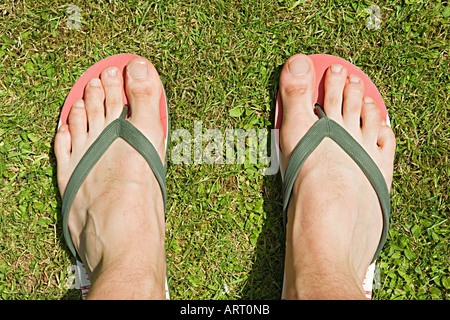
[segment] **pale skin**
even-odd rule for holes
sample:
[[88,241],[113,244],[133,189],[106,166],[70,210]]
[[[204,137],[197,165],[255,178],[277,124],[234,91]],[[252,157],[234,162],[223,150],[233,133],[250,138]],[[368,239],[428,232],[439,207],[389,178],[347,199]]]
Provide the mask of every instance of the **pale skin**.
[[[294,185],[292,197],[289,204],[286,240],[286,299],[365,299],[362,284],[365,274],[378,245],[382,229],[382,213],[376,194],[369,182],[360,169],[347,154],[331,140],[326,138],[308,158],[301,169]],[[348,74],[346,68],[340,65],[333,65],[327,71],[325,78],[325,89],[324,110],[328,117],[339,123],[361,144],[378,166],[384,177],[389,189],[392,181],[395,138],[391,129],[381,120],[379,108],[370,97],[364,97],[364,85],[358,76]],[[295,55],[288,60],[282,71],[280,79],[280,89],[284,110],[280,138],[283,164],[287,164],[291,153],[301,138],[318,119],[313,110],[312,98],[314,93],[315,76],[314,67],[311,59],[304,55]]]
[[[120,139],[115,141],[92,170],[78,192],[69,215],[69,227],[74,245],[90,274],[91,284],[88,299],[164,299],[165,264],[164,241],[165,227],[162,195],[157,181],[147,163],[130,145]],[[382,226],[382,215],[375,193],[367,179],[349,157],[330,140],[325,139],[311,155],[302,168],[296,181],[288,210],[286,259],[287,298],[301,299],[364,298],[361,285],[363,277],[378,244]],[[68,124],[61,126],[55,138],[55,152],[58,164],[58,186],[63,195],[71,174],[84,153],[105,127],[120,115],[122,108],[122,88],[126,91],[131,111],[130,121],[153,143],[163,162],[165,157],[164,134],[159,118],[159,99],[162,91],[158,73],[148,59],[136,58],[129,62],[125,72],[125,81],[117,68],[111,67],[104,70],[99,79],[92,79],[86,87],[84,97],[75,103],[70,113]],[[381,121],[378,108],[370,97],[364,97],[364,85],[352,78],[342,66],[338,73],[328,70],[325,86],[326,94],[324,106],[327,116],[344,126],[372,157],[390,186],[392,178],[395,139],[391,129]],[[305,55],[297,55],[290,58],[284,67],[280,79],[280,90],[283,101],[284,115],[280,138],[283,152],[283,163],[287,164],[290,154],[300,139],[318,119],[312,108],[314,75],[312,61]]]
[[[117,139],[92,170],[78,192],[70,212],[68,225],[76,249],[86,266],[90,275],[92,285],[88,295],[89,299],[164,299],[165,266],[164,243],[165,229],[163,201],[159,185],[149,166],[138,152],[123,140]],[[55,138],[55,152],[58,163],[58,184],[62,195],[75,167],[87,149],[107,125],[119,116],[123,108],[122,91],[124,85],[131,109],[130,121],[153,143],[163,162],[165,153],[163,128],[160,122],[158,106],[162,88],[158,73],[148,59],[136,58],[128,63],[124,84],[122,75],[116,67],[110,67],[102,72],[100,79],[91,79],[85,89],[84,99],[76,102],[69,115],[68,125],[61,126]]]

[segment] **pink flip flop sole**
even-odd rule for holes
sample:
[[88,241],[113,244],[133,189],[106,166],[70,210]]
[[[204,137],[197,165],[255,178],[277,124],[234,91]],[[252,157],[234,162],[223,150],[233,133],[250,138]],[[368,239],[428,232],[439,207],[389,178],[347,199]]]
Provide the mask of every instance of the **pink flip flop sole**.
[[[122,73],[124,75],[126,71],[125,68],[129,61],[134,58],[139,56],[132,54],[118,54],[106,58],[96,63],[83,73],[76,82],[70,91],[63,105],[58,126],[65,124],[67,124],[68,116],[73,105],[78,99],[82,99],[84,95],[84,90],[88,82],[93,78],[99,78],[102,71],[107,68],[113,66],[117,67]],[[160,118],[164,131],[166,139],[167,137],[168,123],[167,116],[166,98],[163,87],[163,92],[161,96],[159,106]],[[123,103],[128,105],[128,100],[124,89],[123,94]]]
[[[333,64],[340,64],[348,69],[348,74],[356,74],[362,79],[365,88],[364,95],[372,98],[380,108],[381,112],[381,118],[389,123],[388,118],[387,110],[381,95],[375,85],[363,71],[349,62],[339,57],[325,54],[315,54],[309,56],[313,61],[316,74],[316,88],[313,100],[313,104],[317,102],[322,106],[324,101],[324,81],[326,70]],[[275,117],[275,128],[280,130],[282,121],[283,113],[281,95],[278,93]]]

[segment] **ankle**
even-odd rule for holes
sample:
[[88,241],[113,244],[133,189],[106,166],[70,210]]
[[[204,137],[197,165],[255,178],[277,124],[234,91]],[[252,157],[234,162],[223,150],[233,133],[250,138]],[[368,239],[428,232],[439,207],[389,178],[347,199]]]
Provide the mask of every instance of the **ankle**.
[[144,263],[138,259],[127,260],[126,258],[118,261],[106,263],[102,263],[92,275],[91,280],[92,285],[88,298],[91,299],[164,299],[165,267],[165,260],[157,264],[148,263]]
[[294,287],[288,289],[288,299],[313,300],[356,300],[365,299],[365,297],[362,285],[355,281],[353,276],[344,274],[337,270],[325,273],[321,272],[305,273],[305,275],[301,277],[301,281],[296,282]]
[[287,299],[363,299],[365,298],[361,280],[349,264],[344,261],[339,261],[329,256],[319,254],[313,255],[306,255],[291,262],[288,256],[286,262],[286,286]]

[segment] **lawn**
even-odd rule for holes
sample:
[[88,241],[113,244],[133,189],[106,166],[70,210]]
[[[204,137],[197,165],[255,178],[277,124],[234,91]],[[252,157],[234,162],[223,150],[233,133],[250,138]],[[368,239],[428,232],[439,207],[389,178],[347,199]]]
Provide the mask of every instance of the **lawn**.
[[[379,277],[375,284],[374,299],[450,299],[449,154],[449,24],[450,8],[447,1],[404,0],[371,2],[367,1],[220,0],[102,1],[24,1],[3,1],[0,5],[0,299],[80,299],[80,291],[66,289],[67,269],[74,261],[64,242],[60,214],[61,201],[56,182],[56,164],[53,148],[54,134],[62,104],[74,82],[88,67],[105,57],[119,53],[135,53],[151,60],[159,72],[167,93],[173,129],[186,129],[193,135],[195,121],[202,121],[202,130],[230,128],[255,129],[272,128],[279,75],[284,62],[295,53],[336,55],[351,61],[368,74],[384,97],[397,139],[389,237],[378,261]],[[243,164],[178,164],[171,160],[169,151],[166,248],[172,299],[280,299],[285,246],[281,220],[281,175],[261,175],[262,165],[247,161]],[[380,25],[373,28],[368,7],[377,4],[381,13]]]

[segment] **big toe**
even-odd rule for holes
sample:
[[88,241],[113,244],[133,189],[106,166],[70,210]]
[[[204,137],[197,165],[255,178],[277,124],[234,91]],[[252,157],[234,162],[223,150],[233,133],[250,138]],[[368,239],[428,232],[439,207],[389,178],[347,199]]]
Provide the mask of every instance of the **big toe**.
[[299,54],[290,58],[284,66],[280,78],[280,91],[283,104],[283,113],[288,118],[295,113],[299,113],[310,118],[314,115],[312,101],[315,89],[315,75],[313,62],[307,55]]
[[126,82],[125,87],[132,111],[132,117],[136,119],[147,119],[150,117],[157,117],[159,120],[159,101],[162,91],[161,82],[158,74],[152,63],[146,59],[138,57],[131,60],[128,64],[126,70]]
[[160,118],[159,105],[162,93],[162,85],[157,71],[151,62],[144,58],[138,57],[133,59],[126,65],[125,88],[131,111],[130,121],[138,128],[142,131],[153,144],[159,153],[161,158],[164,159],[164,133]]
[[287,165],[287,160],[298,142],[310,128],[318,119],[314,112],[312,100],[315,92],[316,85],[314,65],[311,59],[307,55],[299,54],[291,57],[284,66],[280,78],[280,92],[283,108],[283,120],[281,128],[280,137],[281,148],[283,153],[283,163]]

